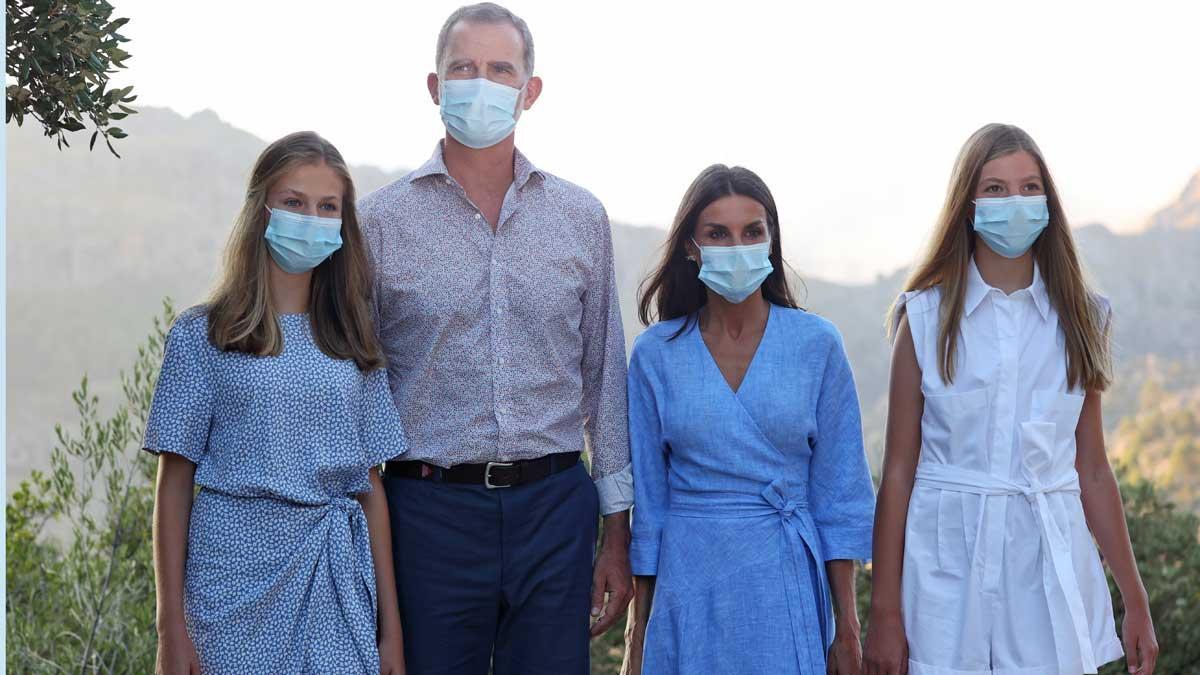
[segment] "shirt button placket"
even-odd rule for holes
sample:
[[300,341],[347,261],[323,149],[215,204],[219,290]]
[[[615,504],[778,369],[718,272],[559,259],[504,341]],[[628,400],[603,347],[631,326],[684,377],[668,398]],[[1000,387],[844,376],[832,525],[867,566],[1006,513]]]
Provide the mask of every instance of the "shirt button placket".
[[[503,419],[508,412],[503,402],[504,395],[502,366],[506,363],[502,353],[502,310],[504,290],[500,259],[498,257],[499,241],[497,236],[493,235],[490,257],[490,269],[489,278],[492,320],[491,325],[491,343],[493,359],[492,373],[493,373],[494,412],[501,438],[501,448],[503,445]],[[478,221],[482,220],[482,215],[476,212],[474,220]],[[501,457],[505,453],[498,447],[496,456]]]

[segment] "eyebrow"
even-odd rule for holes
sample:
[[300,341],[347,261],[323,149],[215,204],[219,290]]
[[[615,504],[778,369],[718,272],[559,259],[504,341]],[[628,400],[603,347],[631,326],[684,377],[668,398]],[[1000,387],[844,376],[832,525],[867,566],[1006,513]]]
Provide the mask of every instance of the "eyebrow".
[[[724,229],[728,229],[728,226],[719,223],[715,223],[709,222],[710,223],[705,223],[701,226],[707,227],[720,228]],[[744,225],[743,224],[743,228],[749,227],[755,225],[764,225],[764,221],[761,219],[756,219]]]
[[[291,188],[282,188],[282,193],[288,193],[303,197],[308,197],[308,195],[302,191]],[[335,195],[327,195],[321,198],[317,201],[332,200],[339,200],[341,196]]]
[[[1018,182],[1023,182],[1032,180],[1041,181],[1044,179],[1039,175],[1032,174],[1025,177],[1018,179]],[[1006,183],[1003,179],[996,177],[983,177],[980,182],[987,182],[989,181],[1001,183]]]

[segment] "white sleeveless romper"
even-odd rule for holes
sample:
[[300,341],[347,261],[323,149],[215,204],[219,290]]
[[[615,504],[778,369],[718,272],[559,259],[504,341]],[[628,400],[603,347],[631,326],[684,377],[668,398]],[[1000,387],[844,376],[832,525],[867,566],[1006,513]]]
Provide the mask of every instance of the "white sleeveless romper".
[[1032,285],[1008,296],[985,283],[971,260],[953,384],[943,383],[938,365],[939,288],[902,294],[922,375],[923,405],[920,458],[908,511],[902,579],[902,612],[910,650],[911,675],[1080,675],[1123,656],[1116,634],[1108,586],[1081,504],[1075,462],[1075,432],[1084,398],[1080,389],[1068,391],[1063,331],[1036,266]]

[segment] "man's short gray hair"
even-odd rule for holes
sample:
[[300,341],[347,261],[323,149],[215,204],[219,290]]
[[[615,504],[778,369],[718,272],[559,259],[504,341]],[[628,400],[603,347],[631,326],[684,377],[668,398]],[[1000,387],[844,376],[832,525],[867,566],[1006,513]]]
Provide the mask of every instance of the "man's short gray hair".
[[484,24],[511,23],[520,34],[524,44],[523,65],[526,77],[532,76],[534,65],[534,45],[531,33],[525,21],[504,7],[489,1],[461,7],[451,14],[443,25],[439,34],[436,47],[436,66],[438,74],[442,74],[449,33],[453,26],[461,21]]

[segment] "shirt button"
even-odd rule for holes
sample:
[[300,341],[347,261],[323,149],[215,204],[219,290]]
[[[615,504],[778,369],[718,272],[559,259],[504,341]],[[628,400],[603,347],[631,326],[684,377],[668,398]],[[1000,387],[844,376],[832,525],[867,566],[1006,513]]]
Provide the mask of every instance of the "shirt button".
[[474,217],[477,221],[478,220],[482,219],[482,215],[480,213],[476,213]]
[[505,364],[505,358],[502,357],[498,359],[498,360],[501,365]]
[[447,178],[446,177],[445,182],[447,185],[451,185],[453,181],[452,180],[451,178]]

